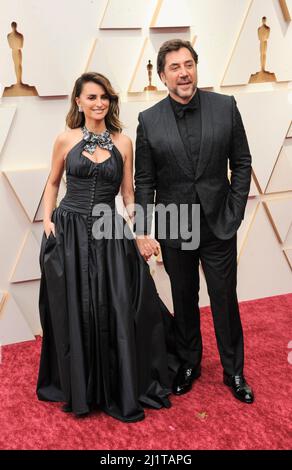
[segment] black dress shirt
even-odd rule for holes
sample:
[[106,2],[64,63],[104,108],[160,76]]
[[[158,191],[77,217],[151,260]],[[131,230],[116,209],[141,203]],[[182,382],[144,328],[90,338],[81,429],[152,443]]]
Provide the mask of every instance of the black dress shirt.
[[199,94],[198,89],[188,104],[182,104],[169,96],[170,101],[174,112],[179,132],[187,154],[192,164],[195,172],[197,166],[201,141],[201,114]]

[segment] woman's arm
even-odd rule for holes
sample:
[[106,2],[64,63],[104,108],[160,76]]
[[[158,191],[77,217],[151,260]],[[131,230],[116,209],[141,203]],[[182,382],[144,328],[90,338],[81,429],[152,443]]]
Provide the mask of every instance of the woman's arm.
[[[121,186],[121,190],[123,201],[131,221],[134,217],[135,213],[135,204],[133,178],[133,148],[132,143],[130,137],[124,136],[125,141],[124,144],[124,155],[125,155],[123,180]],[[137,235],[137,244],[141,255],[145,258],[146,262],[153,254],[157,255],[159,252],[159,245],[157,241],[152,239],[146,235],[141,236]]]
[[55,237],[55,227],[51,220],[52,213],[56,205],[58,193],[59,188],[64,169],[64,159],[67,145],[67,140],[66,133],[62,133],[62,134],[58,136],[54,145],[52,157],[51,170],[49,175],[44,193],[44,218],[43,223],[45,232],[47,237],[48,237],[51,231]]
[[133,148],[131,140],[128,136],[123,135],[123,150],[124,158],[123,177],[121,185],[121,193],[123,200],[124,205],[130,218],[133,219],[134,215],[134,197],[133,174]]

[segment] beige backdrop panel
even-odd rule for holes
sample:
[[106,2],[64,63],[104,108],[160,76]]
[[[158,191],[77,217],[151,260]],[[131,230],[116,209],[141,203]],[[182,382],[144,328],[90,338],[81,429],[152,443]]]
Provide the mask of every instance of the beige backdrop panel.
[[223,81],[223,85],[248,84],[251,75],[261,70],[259,41],[258,36],[258,28],[262,26],[262,17],[267,17],[267,24],[270,28],[270,34],[267,44],[267,51],[266,70],[276,74],[277,81],[288,81],[292,79],[292,56],[291,52],[292,32],[292,23],[287,23],[284,18],[279,2],[272,0],[253,0],[245,21],[240,35],[234,49],[231,60]]

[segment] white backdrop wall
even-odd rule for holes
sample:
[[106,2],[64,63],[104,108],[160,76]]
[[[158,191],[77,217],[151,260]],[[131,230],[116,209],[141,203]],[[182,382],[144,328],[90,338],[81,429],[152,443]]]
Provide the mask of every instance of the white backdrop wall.
[[[253,179],[245,218],[238,234],[238,293],[240,301],[292,292],[292,22],[285,20],[278,0],[112,0],[1,0],[0,31],[0,91],[14,83],[15,77],[11,55],[7,40],[11,22],[18,22],[18,31],[24,35],[23,60],[23,81],[37,89],[39,96],[2,97],[0,104],[0,194],[1,214],[0,237],[0,343],[5,344],[32,339],[40,332],[38,309],[39,272],[38,259],[42,228],[42,195],[49,170],[52,148],[56,135],[64,129],[64,121],[69,105],[69,98],[75,79],[86,70],[98,71],[107,75],[119,92],[121,100],[121,118],[125,125],[125,131],[134,141],[138,113],[166,96],[166,91],[155,74],[156,55],[161,43],[172,36],[191,40],[199,54],[198,74],[200,87],[235,96],[245,124],[253,159]],[[263,16],[267,16],[267,24],[271,27],[268,45],[267,69],[275,74],[278,81],[273,83],[248,84],[250,75],[260,70],[258,31]],[[162,299],[172,309],[169,281],[162,265],[151,260],[151,271]],[[153,78],[158,89],[156,93],[142,92],[147,80],[146,64],[150,58],[154,66]],[[208,305],[209,301],[203,274],[201,276],[200,305]],[[287,5],[292,17],[292,0],[287,0]],[[66,184],[62,183],[60,198],[64,193]]]

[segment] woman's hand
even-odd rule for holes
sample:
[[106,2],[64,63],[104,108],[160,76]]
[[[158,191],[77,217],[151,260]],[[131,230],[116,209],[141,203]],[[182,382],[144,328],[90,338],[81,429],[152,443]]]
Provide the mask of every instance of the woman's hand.
[[49,221],[44,221],[44,229],[47,239],[52,231],[53,234],[55,238],[55,224],[53,222]]
[[57,197],[61,179],[64,171],[64,165],[65,157],[68,151],[68,147],[72,144],[72,137],[70,133],[72,131],[65,131],[57,137],[54,147],[53,151],[51,169],[47,182],[43,197],[44,209],[44,219],[43,223],[46,236],[49,238],[51,231],[55,238],[55,226],[51,219],[53,212],[56,206]]
[[141,235],[136,237],[136,240],[138,248],[142,256],[144,257],[145,261],[148,261],[150,257],[154,254],[156,256],[159,254],[160,250],[160,246],[158,242],[155,239],[151,238],[147,235]]

